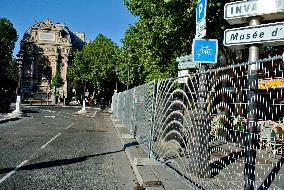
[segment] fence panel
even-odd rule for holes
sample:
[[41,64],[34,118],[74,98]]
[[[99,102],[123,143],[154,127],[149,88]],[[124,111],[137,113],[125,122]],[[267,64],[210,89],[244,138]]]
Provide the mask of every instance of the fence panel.
[[[189,182],[193,183],[201,189],[243,189],[246,182],[244,177],[248,174],[255,176],[253,183],[255,189],[283,189],[284,135],[284,97],[283,93],[284,83],[284,65],[282,56],[259,60],[256,64],[258,69],[258,81],[257,88],[253,88],[248,84],[249,68],[252,63],[244,63],[216,69],[210,69],[201,73],[189,74],[187,83],[179,84],[180,78],[174,78],[142,85],[119,96],[119,101],[124,101],[123,105],[124,116],[119,110],[116,115],[129,126],[130,131],[136,136],[138,140],[155,159],[159,161]],[[252,90],[257,94],[253,98],[257,105],[256,109],[248,110],[252,102],[248,102],[248,95]],[[248,117],[249,111],[258,119],[254,122]],[[201,85],[205,80],[206,91],[202,90]],[[123,103],[116,103],[115,109],[123,109],[118,107]],[[202,97],[206,97],[206,104],[201,103]],[[257,133],[251,133],[253,127]],[[204,104],[206,109],[201,109]],[[126,115],[129,120],[124,120]]]
[[133,100],[134,93],[134,89],[130,89],[130,90],[124,92],[125,101],[124,102],[124,114],[122,119],[123,123],[127,126],[129,131],[132,133],[133,125],[133,110],[134,98]]
[[153,110],[155,87],[155,82],[153,81],[146,84],[136,87],[134,93],[134,107],[133,134],[137,139],[139,143],[143,145],[146,149],[146,151],[150,151],[151,132],[152,122]]

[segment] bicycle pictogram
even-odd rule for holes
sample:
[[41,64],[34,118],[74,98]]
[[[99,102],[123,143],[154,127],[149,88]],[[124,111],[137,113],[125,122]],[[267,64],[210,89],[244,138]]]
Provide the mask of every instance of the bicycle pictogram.
[[205,46],[201,45],[201,48],[196,51],[196,52],[198,56],[205,55],[213,55],[213,49],[209,48],[209,46]]

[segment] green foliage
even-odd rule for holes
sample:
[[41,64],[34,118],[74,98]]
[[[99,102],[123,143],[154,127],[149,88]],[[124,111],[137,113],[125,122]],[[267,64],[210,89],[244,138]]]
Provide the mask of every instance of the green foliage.
[[17,64],[16,59],[11,59],[8,64],[6,68],[6,69],[7,80],[11,81],[8,83],[13,86],[15,88],[16,88],[19,77],[19,69]]
[[237,128],[240,130],[244,130],[246,126],[247,125],[243,122],[241,122],[237,124]]
[[13,25],[8,19],[4,18],[0,18],[0,64],[1,68],[7,64],[8,64],[11,59],[12,55],[12,52],[15,46],[15,43],[17,39],[17,33]]
[[[147,0],[143,1],[139,0],[124,0],[125,4],[133,15],[139,18],[135,24],[129,27],[124,36],[123,43],[124,57],[127,57],[127,49],[130,45],[134,52],[131,58],[132,63],[130,70],[139,70],[139,73],[135,73],[130,76],[134,83],[134,77],[138,82],[140,84],[157,78],[162,79],[171,77],[177,75],[176,64],[176,57],[191,54],[192,39],[194,39],[196,27],[195,18],[195,9],[197,0],[190,1],[186,0],[173,0],[169,1],[155,0]],[[224,5],[230,1],[228,0],[211,0],[208,4],[207,19],[207,32],[209,38],[217,38],[219,41],[219,47],[228,59],[234,58],[234,54],[232,52],[221,45],[223,38],[223,32],[228,25],[228,24],[223,18]],[[124,71],[120,76],[120,80],[125,83],[126,74]],[[130,61],[126,59],[122,64],[127,65]]]
[[46,79],[43,81],[47,81],[47,82],[50,86],[52,78],[52,70],[50,66],[49,65],[45,65],[44,67],[43,65],[42,72],[42,76]]
[[[100,89],[107,85],[115,82],[117,77],[122,84],[127,84],[129,74],[129,84],[132,86],[143,84],[154,79],[163,79],[177,76],[176,57],[191,54],[191,50],[192,42],[195,37],[195,13],[197,0],[190,1],[186,0],[173,0],[169,1],[157,0],[124,0],[124,3],[132,14],[138,18],[137,22],[133,25],[129,26],[122,41],[123,45],[120,49],[110,40],[101,34],[92,42],[84,46],[83,50],[74,54],[73,64],[69,70],[69,76],[74,86],[82,85],[82,81],[93,84],[96,89]],[[223,46],[223,31],[230,26],[223,18],[224,6],[229,0],[211,0],[208,2],[207,15],[207,30],[208,38],[215,38],[219,40],[219,47],[221,52],[225,56],[229,63],[235,63],[235,53]],[[131,53],[127,50],[131,47]]]
[[115,43],[114,43],[109,39],[100,33],[95,40],[85,45],[81,51],[75,51],[73,58],[73,65],[70,66],[68,71],[69,77],[72,83],[75,88],[82,86],[82,80],[88,84],[92,84],[95,89],[99,90],[105,88],[110,87],[109,85],[115,84],[116,76],[116,65],[120,58],[120,50]]
[[246,128],[246,124],[243,118],[243,116],[242,118],[239,114],[238,116],[235,116],[233,122],[234,125],[237,130],[244,130]]
[[12,52],[15,46],[15,43],[17,39],[17,33],[13,25],[8,19],[4,18],[0,18],[0,88],[4,88],[6,89],[11,88],[15,89],[17,84],[18,67],[17,66],[16,61],[12,59]]
[[51,83],[51,87],[59,88],[63,86],[64,82],[61,76],[60,77],[60,73],[56,73],[56,75],[52,78]]

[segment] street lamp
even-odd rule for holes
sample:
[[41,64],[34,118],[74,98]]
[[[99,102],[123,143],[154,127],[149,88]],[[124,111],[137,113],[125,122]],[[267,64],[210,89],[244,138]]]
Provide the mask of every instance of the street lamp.
[[19,97],[21,94],[21,84],[22,70],[23,54],[24,53],[19,53],[18,52],[17,57],[16,59],[19,71],[17,72],[19,72],[18,75],[19,75],[17,88],[17,92],[16,92]]
[[129,67],[131,59],[132,53],[132,49],[130,45],[127,50],[128,52],[129,59],[127,68],[128,72],[127,79],[127,91],[129,88]]
[[14,117],[20,117],[25,115],[21,110],[21,84],[22,70],[23,54],[24,53],[20,52],[17,55],[17,59],[16,59],[19,71],[19,76],[17,88],[16,92],[17,94],[16,104],[16,108],[13,112],[9,114],[9,116]]
[[115,93],[119,92],[118,91],[118,79],[117,75],[118,77],[117,72],[118,72],[117,65],[115,65],[115,73],[116,77],[115,75],[116,80],[115,89]]

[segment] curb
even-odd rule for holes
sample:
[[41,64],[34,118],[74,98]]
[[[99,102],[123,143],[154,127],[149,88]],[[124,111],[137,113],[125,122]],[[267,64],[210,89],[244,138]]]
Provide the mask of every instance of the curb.
[[122,133],[121,135],[112,116],[110,116],[111,119],[114,127],[122,144],[124,148],[124,150],[126,154],[131,166],[140,186],[143,186],[143,181],[142,177],[139,172],[132,158],[129,150],[127,146],[126,148],[126,143],[124,141],[122,137]]
[[153,159],[149,159],[147,154],[142,146],[137,141],[132,134],[129,133],[126,127],[121,121],[110,114],[110,118],[113,123],[113,125],[122,144],[125,152],[141,189],[150,190],[170,190],[174,189],[183,190],[189,190],[194,189],[175,176],[169,171],[159,162]]

